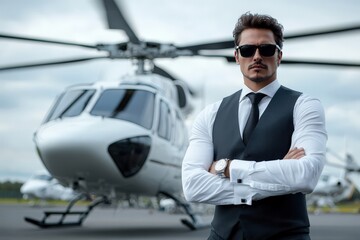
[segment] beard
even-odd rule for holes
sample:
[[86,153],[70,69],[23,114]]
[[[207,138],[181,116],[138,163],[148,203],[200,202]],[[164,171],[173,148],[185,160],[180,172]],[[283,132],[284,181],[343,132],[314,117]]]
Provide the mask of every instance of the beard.
[[272,73],[268,75],[262,76],[258,74],[255,75],[257,76],[251,76],[244,74],[244,77],[248,79],[253,82],[258,83],[265,82],[270,80],[274,78],[275,72]]

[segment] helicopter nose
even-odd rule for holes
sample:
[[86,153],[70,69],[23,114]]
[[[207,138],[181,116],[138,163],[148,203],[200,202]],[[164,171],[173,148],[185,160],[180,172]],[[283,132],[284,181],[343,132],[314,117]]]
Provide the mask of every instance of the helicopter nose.
[[74,119],[66,119],[45,125],[36,133],[35,141],[39,155],[50,173],[55,176],[60,176],[64,178],[80,179],[85,179],[88,181],[98,181],[102,179],[110,179],[109,181],[117,182],[120,176],[126,178],[138,173],[145,163],[150,151],[152,141],[150,136],[151,131],[129,122],[110,119],[95,118],[82,121]]
[[25,184],[21,186],[20,191],[23,194],[34,195],[39,195],[40,193],[45,191],[45,185],[40,183],[34,184],[25,183]]
[[129,177],[135,175],[141,168],[144,164],[148,156],[150,150],[151,142],[151,138],[148,136],[139,136],[120,140],[112,143],[108,146],[108,151],[114,162],[121,173],[125,177]]

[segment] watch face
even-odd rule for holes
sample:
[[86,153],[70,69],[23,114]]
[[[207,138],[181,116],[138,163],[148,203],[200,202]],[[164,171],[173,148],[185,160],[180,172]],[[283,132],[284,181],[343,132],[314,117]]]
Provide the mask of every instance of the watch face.
[[225,170],[225,168],[227,164],[225,159],[222,159],[218,161],[215,165],[215,171],[222,171],[224,168]]

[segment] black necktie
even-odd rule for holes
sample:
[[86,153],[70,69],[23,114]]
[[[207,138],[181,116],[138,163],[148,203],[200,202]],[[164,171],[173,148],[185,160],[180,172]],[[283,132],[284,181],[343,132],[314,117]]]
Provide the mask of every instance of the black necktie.
[[260,93],[249,93],[247,96],[250,100],[252,104],[251,111],[243,132],[243,140],[245,144],[246,145],[259,119],[259,110],[258,105],[262,98],[267,95]]

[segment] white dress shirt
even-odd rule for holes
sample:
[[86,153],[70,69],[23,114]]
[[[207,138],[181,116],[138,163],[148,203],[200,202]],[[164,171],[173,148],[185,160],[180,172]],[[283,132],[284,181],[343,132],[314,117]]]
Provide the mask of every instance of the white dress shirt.
[[[209,169],[214,160],[212,133],[214,121],[221,102],[217,102],[207,107],[198,115],[193,124],[189,145],[182,164],[182,183],[185,197],[188,201],[208,203],[216,205],[245,204],[251,205],[253,200],[259,200],[271,196],[302,192],[310,194],[316,185],[325,163],[325,158],[327,135],[325,127],[324,110],[319,100],[302,94],[295,103],[293,115],[294,131],[292,135],[291,148],[304,148],[305,156],[299,159],[265,159],[259,162],[239,159],[232,161],[229,168],[230,178],[221,178],[216,175],[209,173]],[[239,127],[241,136],[252,107],[250,101],[246,96],[251,90],[245,86],[242,91],[239,101]],[[266,94],[259,104],[259,113],[260,117],[281,85],[276,80],[257,92]],[[238,183],[238,179],[243,180]]]

